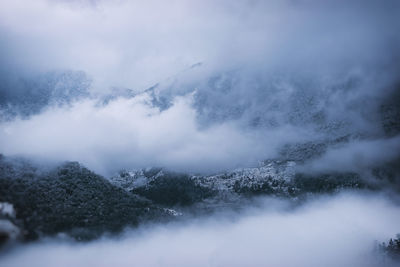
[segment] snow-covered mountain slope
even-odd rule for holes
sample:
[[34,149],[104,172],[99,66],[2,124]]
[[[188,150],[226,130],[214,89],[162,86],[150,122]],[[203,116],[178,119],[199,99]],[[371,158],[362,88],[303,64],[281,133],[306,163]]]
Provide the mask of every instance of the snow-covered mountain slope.
[[259,167],[241,168],[213,175],[191,175],[173,172],[159,168],[132,170],[128,171],[124,170],[110,178],[111,183],[130,192],[143,196],[162,205],[172,205],[185,206],[204,201],[210,201],[228,204],[237,201],[242,198],[246,198],[261,195],[269,195],[288,198],[297,198],[304,194],[333,192],[345,188],[364,188],[369,186],[357,173],[333,173],[313,176],[302,174],[296,170],[296,161],[272,160],[260,162]]

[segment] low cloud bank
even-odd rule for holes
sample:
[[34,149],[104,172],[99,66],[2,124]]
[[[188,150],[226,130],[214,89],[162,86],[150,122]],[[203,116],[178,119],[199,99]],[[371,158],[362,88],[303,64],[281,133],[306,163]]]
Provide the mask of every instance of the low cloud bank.
[[[106,238],[92,243],[71,243],[57,239],[19,247],[10,253],[1,256],[1,266],[42,266],[158,266],[329,266],[363,266],[383,266],[382,257],[373,254],[374,240],[384,241],[393,236],[399,231],[400,207],[383,196],[345,193],[332,197],[323,197],[315,199],[293,210],[286,203],[270,199],[263,199],[253,208],[249,207],[246,213],[240,216],[220,215],[211,218],[183,223],[177,223],[149,228],[145,226],[139,230],[128,231],[124,236],[116,240]],[[392,266],[388,259],[385,266]]]
[[49,161],[54,160],[78,160],[89,168],[104,174],[109,174],[122,168],[127,168],[153,166],[166,166],[180,170],[203,171],[210,171],[254,163],[257,159],[274,156],[277,146],[288,141],[284,139],[300,139],[285,129],[273,130],[263,135],[257,132],[248,132],[242,131],[233,123],[222,123],[204,130],[197,129],[195,111],[191,106],[192,97],[188,95],[176,98],[172,107],[163,112],[146,104],[146,97],[138,97],[131,99],[118,99],[105,106],[98,106],[94,100],[81,101],[70,107],[54,107],[27,120],[22,119],[1,123],[0,128],[0,142],[1,152],[7,155],[26,155]]

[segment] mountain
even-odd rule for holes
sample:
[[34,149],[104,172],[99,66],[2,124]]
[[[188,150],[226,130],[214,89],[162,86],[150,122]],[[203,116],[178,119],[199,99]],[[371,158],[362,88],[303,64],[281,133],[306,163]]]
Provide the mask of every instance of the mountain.
[[296,161],[274,160],[260,161],[260,166],[251,168],[241,168],[213,175],[194,175],[179,173],[160,168],[154,168],[134,170],[123,170],[110,178],[110,182],[128,192],[142,196],[164,207],[171,208],[184,214],[186,212],[193,213],[212,212],[221,208],[228,209],[234,207],[238,208],[251,199],[258,196],[270,196],[298,201],[314,194],[334,193],[343,190],[378,190],[383,188],[382,180],[388,178],[376,178],[372,181],[368,181],[356,173],[348,172],[342,172],[311,174],[302,173],[296,170]]
[[17,214],[16,218],[18,223],[26,232],[25,239],[34,239],[39,236],[55,234],[65,232],[79,240],[96,238],[105,232],[118,232],[129,226],[136,226],[139,222],[160,217],[169,218],[169,212],[157,207],[147,200],[114,186],[107,180],[75,162],[67,162],[57,167],[46,170],[39,169],[32,164],[23,160],[0,157],[0,202],[7,202],[13,204]]

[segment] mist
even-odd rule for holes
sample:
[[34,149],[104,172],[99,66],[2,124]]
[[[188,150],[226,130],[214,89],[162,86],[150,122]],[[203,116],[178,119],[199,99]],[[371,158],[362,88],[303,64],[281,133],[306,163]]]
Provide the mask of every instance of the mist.
[[80,244],[60,238],[45,240],[39,243],[24,246],[1,256],[2,266],[85,266],[89,265],[104,266],[116,265],[121,266],[243,266],[381,266],[394,266],[388,260],[384,261],[374,250],[374,243],[383,241],[398,231],[398,222],[400,218],[399,206],[384,196],[358,193],[344,193],[331,197],[321,197],[309,200],[303,205],[294,208],[286,201],[268,198],[258,199],[257,203],[238,217],[236,213],[223,213],[212,217],[162,225],[145,226],[137,230],[128,230],[119,238],[104,238],[95,242]]
[[351,142],[348,144],[332,148],[319,158],[301,167],[305,171],[309,171],[313,172],[315,171],[324,172],[334,171],[339,168],[343,171],[347,171],[360,172],[392,162],[397,160],[400,156],[399,152],[400,146],[399,137],[392,138],[372,140],[356,141]]

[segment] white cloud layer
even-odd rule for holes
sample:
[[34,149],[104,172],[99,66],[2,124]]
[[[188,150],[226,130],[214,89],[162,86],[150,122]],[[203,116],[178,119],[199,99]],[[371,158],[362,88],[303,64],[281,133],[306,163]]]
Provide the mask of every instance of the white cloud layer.
[[43,159],[49,161],[76,160],[99,172],[116,171],[120,168],[128,168],[152,166],[167,166],[175,169],[197,171],[211,171],[234,167],[239,165],[254,164],[258,159],[273,156],[276,151],[276,147],[290,139],[299,139],[287,129],[272,130],[267,134],[240,131],[233,123],[222,123],[206,129],[199,129],[196,124],[195,113],[190,104],[192,96],[176,97],[173,107],[162,112],[147,105],[146,97],[138,97],[131,99],[125,99],[121,98],[104,106],[98,106],[95,101],[90,100],[77,102],[71,107],[53,107],[42,113],[27,120],[20,119],[2,123],[0,129],[0,146],[6,155],[18,155],[33,156],[37,159]]

